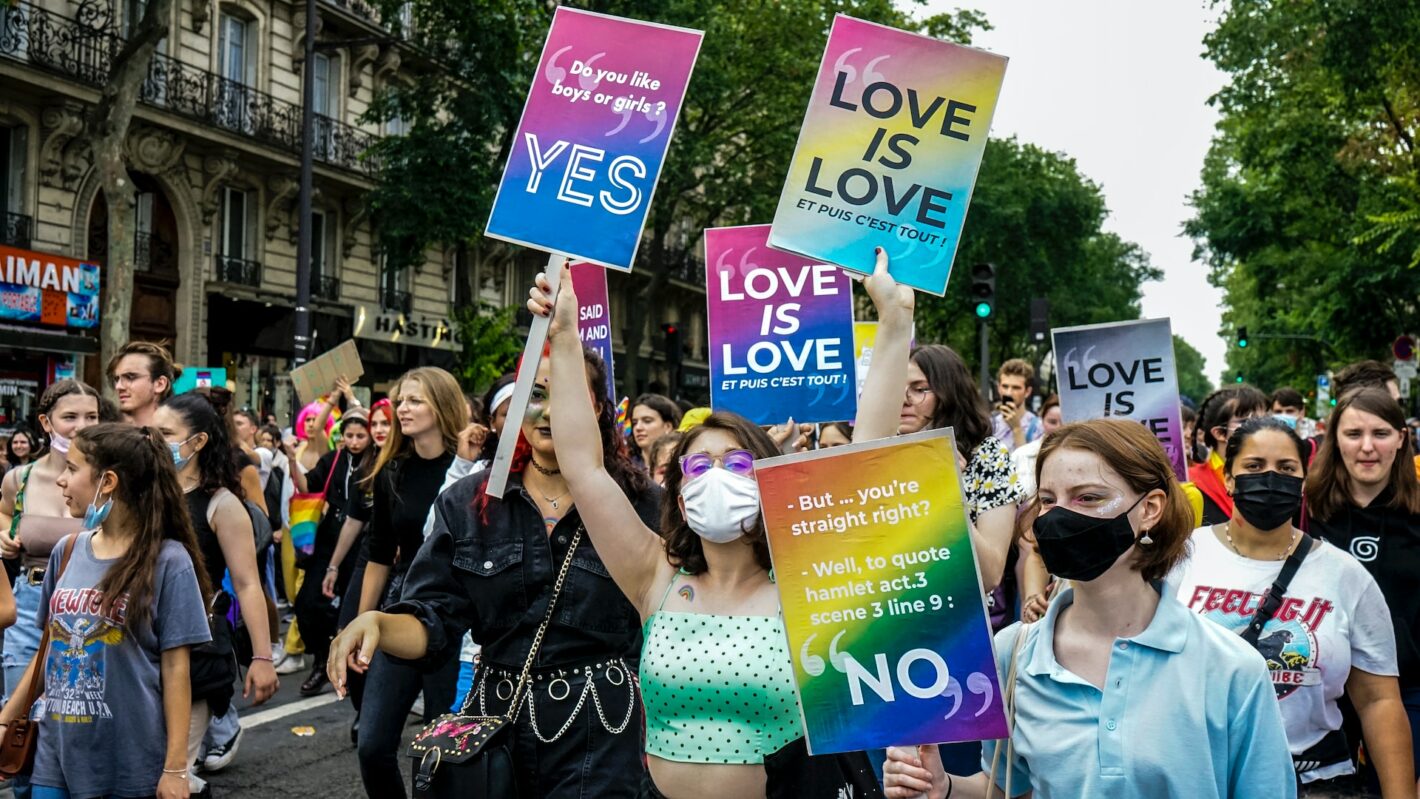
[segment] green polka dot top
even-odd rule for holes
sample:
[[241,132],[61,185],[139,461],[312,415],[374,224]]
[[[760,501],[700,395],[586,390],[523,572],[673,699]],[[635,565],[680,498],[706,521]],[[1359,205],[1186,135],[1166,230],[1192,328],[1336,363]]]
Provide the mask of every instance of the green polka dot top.
[[801,717],[792,680],[792,663],[782,622],[778,616],[728,616],[664,611],[659,608],[645,621],[640,676],[647,724],[646,752],[669,761],[723,764],[762,764],[765,757],[802,736]]

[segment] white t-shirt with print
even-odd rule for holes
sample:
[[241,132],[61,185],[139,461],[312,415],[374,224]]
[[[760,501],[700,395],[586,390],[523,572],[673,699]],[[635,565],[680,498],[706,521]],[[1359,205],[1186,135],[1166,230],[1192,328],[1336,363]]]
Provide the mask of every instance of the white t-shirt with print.
[[[1386,602],[1372,576],[1351,557],[1327,542],[1314,539],[1311,549],[1287,589],[1282,606],[1264,626],[1257,645],[1271,671],[1292,754],[1298,756],[1340,726],[1343,718],[1337,704],[1353,667],[1383,677],[1398,675],[1394,634]],[[1255,560],[1238,555],[1217,538],[1211,527],[1200,528],[1191,535],[1190,555],[1165,580],[1183,606],[1240,634],[1281,570],[1283,562]],[[1350,760],[1300,774],[1303,783],[1353,773]]]

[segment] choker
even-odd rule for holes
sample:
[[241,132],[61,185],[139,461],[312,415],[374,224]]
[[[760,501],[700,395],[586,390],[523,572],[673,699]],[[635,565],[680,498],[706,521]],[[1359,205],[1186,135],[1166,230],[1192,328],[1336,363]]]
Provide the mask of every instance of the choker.
[[529,463],[541,474],[545,476],[553,476],[562,474],[560,469],[548,469],[539,464],[534,457],[530,456],[529,459]]

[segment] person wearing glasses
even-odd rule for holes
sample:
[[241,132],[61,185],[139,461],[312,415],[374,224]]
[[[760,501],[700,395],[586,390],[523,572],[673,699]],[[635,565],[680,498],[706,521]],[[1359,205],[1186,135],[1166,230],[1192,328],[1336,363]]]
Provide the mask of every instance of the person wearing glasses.
[[153,417],[159,406],[171,393],[177,374],[170,352],[163,346],[147,342],[128,342],[120,348],[108,364],[108,376],[115,390],[119,407],[125,420],[137,426],[151,426]]
[[[467,707],[476,715],[516,714],[510,733],[518,797],[576,796],[635,798],[642,782],[641,719],[633,669],[641,641],[635,610],[613,583],[598,546],[581,531],[583,506],[569,491],[570,468],[558,461],[550,401],[563,394],[596,399],[596,414],[584,426],[609,474],[609,490],[626,503],[636,525],[653,523],[660,509],[660,493],[631,461],[610,401],[603,397],[607,369],[596,352],[577,350],[575,369],[555,380],[547,358],[540,364],[526,413],[502,432],[519,437],[504,491],[495,499],[486,493],[490,470],[475,471],[439,492],[449,463],[441,466],[416,519],[410,513],[399,527],[415,540],[421,539],[428,505],[434,506],[432,527],[409,566],[398,602],[357,616],[336,639],[326,668],[341,697],[352,689],[351,675],[369,673],[357,742],[367,793],[374,799],[405,796],[397,764],[407,701],[393,720],[391,741],[381,744],[374,738],[384,726],[389,667],[451,668],[447,695],[425,695],[425,715],[451,707],[465,632],[483,647]],[[530,687],[511,709],[516,686],[546,612],[547,600],[568,557],[572,559],[532,668]],[[580,426],[557,422],[558,437]],[[368,577],[362,604],[370,604]],[[370,569],[379,565],[372,545]],[[387,758],[375,760],[380,745]],[[369,534],[378,543],[378,527]]]
[[[641,797],[716,797],[816,796],[799,771],[802,728],[765,531],[760,516],[754,461],[779,455],[781,450],[764,430],[737,414],[716,411],[685,434],[668,460],[659,525],[650,524],[623,498],[595,435],[598,408],[584,392],[557,392],[552,398],[558,461],[589,536],[611,576],[641,620],[644,637],[640,674],[646,718],[645,746],[649,770]],[[577,379],[583,356],[577,329],[577,301],[568,270],[564,265],[554,312],[547,275],[540,275],[527,307],[536,314],[551,315],[551,378],[558,386]],[[880,338],[909,339],[911,292],[903,308],[880,309]],[[894,285],[881,255],[879,269],[867,285],[876,302]]]

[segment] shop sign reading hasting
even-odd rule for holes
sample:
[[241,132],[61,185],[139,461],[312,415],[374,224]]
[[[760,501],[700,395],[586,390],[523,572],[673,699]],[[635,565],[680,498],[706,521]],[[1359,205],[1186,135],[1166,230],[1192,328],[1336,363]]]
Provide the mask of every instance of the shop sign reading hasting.
[[358,338],[458,352],[462,350],[462,336],[458,327],[447,319],[427,317],[421,314],[404,314],[383,310],[376,306],[356,303],[353,336]]
[[0,246],[0,320],[85,329],[97,327],[99,318],[100,268],[97,264],[65,257],[4,246]]

